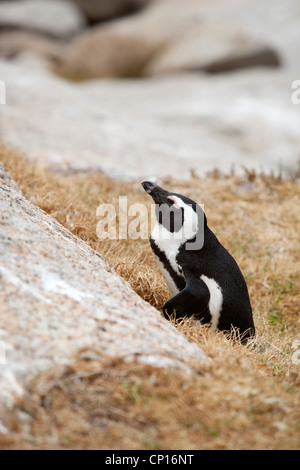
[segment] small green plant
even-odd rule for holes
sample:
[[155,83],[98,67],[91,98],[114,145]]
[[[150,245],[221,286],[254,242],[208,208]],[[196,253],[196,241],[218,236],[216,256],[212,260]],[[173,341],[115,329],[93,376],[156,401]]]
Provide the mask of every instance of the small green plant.
[[143,398],[143,393],[141,387],[141,382],[140,380],[136,380],[134,383],[124,382],[123,385],[128,391],[128,396],[132,401],[136,403],[137,402]]
[[274,304],[271,308],[269,313],[268,320],[269,325],[276,326],[274,325],[280,326],[282,333],[286,327],[282,313],[282,309],[280,308],[280,304],[283,296],[288,295],[293,295],[293,291],[295,284],[295,279],[290,279],[285,282],[281,284],[278,280],[274,282],[273,286],[276,292],[276,299]]
[[282,366],[278,365],[275,365],[275,363],[272,367],[272,372],[274,376],[278,376],[281,372],[282,370]]
[[284,327],[284,323],[280,308],[276,307],[272,307],[270,310],[270,313],[268,317],[268,321],[269,325],[276,326],[274,325],[279,325],[282,327]]

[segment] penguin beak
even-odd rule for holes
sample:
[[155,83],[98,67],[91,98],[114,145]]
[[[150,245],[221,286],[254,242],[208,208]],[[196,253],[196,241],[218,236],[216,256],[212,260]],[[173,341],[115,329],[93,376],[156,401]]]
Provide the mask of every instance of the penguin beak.
[[154,191],[155,187],[156,187],[158,186],[153,183],[148,181],[145,181],[141,183],[144,189],[147,193],[151,195],[152,191]]
[[141,183],[144,189],[153,199],[156,204],[165,204],[172,205],[172,201],[167,197],[171,194],[170,193],[157,185],[151,182],[147,181]]

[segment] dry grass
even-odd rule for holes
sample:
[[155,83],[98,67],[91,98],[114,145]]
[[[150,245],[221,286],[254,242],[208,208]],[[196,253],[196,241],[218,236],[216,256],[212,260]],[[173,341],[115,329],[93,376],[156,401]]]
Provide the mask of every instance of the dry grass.
[[135,363],[130,364],[115,360],[86,360],[81,358],[65,370],[54,370],[40,376],[32,384],[30,395],[19,405],[18,414],[25,425],[19,426],[6,444],[7,448],[48,449],[263,449],[297,449],[299,442],[299,413],[294,383],[289,390],[280,390],[274,380],[270,381],[261,370],[252,370],[247,359],[228,352],[220,342],[223,357],[216,356],[214,366],[193,375],[175,373]]
[[[170,449],[259,449],[299,448],[300,409],[299,405],[300,365],[293,362],[292,341],[300,340],[299,303],[300,220],[299,209],[300,187],[296,180],[283,181],[279,179],[246,173],[245,177],[212,175],[202,180],[194,176],[188,182],[164,181],[164,185],[204,203],[210,227],[239,263],[248,284],[257,330],[256,347],[244,347],[191,321],[182,322],[177,327],[199,345],[214,361],[203,370],[191,376],[157,369],[137,364],[130,365],[115,361],[94,361],[81,358],[69,369],[52,371],[37,378],[29,392],[30,397],[13,412],[19,414],[27,426],[20,426],[4,445],[13,448],[92,448],[115,449],[153,448]],[[102,254],[122,277],[128,280],[138,294],[159,309],[170,296],[145,240],[100,241],[96,234],[96,209],[101,202],[111,202],[118,208],[118,195],[127,195],[129,204],[139,202],[150,206],[150,199],[138,184],[116,183],[101,173],[63,174],[35,166],[7,149],[0,149],[0,158],[27,197]],[[48,387],[46,394],[42,391],[43,387]]]

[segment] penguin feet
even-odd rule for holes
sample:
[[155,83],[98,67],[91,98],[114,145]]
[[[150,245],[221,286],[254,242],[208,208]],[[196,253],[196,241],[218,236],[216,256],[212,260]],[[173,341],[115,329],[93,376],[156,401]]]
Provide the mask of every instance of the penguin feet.
[[209,323],[211,320],[211,316],[208,310],[208,301],[209,299],[205,296],[196,296],[192,294],[188,286],[166,302],[163,307],[163,313],[165,318],[169,319],[169,320],[173,318],[178,319],[182,319],[186,317],[190,317],[194,315],[203,323]]

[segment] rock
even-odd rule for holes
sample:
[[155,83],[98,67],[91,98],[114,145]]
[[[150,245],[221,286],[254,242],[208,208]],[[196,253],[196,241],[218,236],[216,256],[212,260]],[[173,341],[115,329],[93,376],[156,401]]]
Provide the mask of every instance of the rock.
[[5,1],[0,3],[0,28],[26,30],[33,31],[47,35],[53,36],[59,38],[69,38],[83,29],[85,25],[85,19],[81,12],[76,7],[69,2],[64,0],[23,0],[14,2]]
[[273,69],[245,70],[232,74],[202,75],[185,75],[144,80],[98,80],[76,84],[65,81],[48,73],[0,60],[1,79],[7,83],[7,105],[1,105],[0,122],[0,141],[23,152],[32,160],[36,160],[45,165],[63,169],[99,169],[116,178],[139,180],[155,177],[159,179],[169,176],[189,179],[191,170],[202,176],[216,168],[228,174],[234,164],[236,172],[244,172],[243,165],[250,170],[278,173],[280,165],[285,175],[298,170],[300,115],[298,106],[291,103],[292,85],[295,74],[277,68],[276,74]]
[[72,0],[83,12],[89,21],[92,23],[110,20],[117,17],[138,11],[149,3],[149,0]]
[[[227,14],[225,20],[219,13],[214,2],[208,7],[206,3],[188,0],[184,2],[177,0],[156,1],[138,15],[93,28],[78,37],[66,51],[59,67],[59,72],[69,78],[86,79],[101,77],[131,77],[176,72],[183,70],[192,70],[218,72],[225,70],[258,66],[278,66],[280,62],[276,49],[266,41],[261,40],[244,27],[242,22]],[[237,10],[230,1],[229,10]]]
[[58,64],[55,69],[58,74],[64,76],[65,78],[77,81],[98,77],[137,77],[141,75],[146,64],[149,60],[153,53],[153,43],[142,36],[138,38],[134,29],[128,28],[128,24],[120,22],[107,25],[89,30],[78,37],[67,47]]
[[12,58],[24,53],[33,53],[52,62],[54,62],[60,58],[64,47],[61,42],[52,38],[45,37],[39,34],[27,31],[5,31],[0,33],[0,57],[8,58]]
[[240,27],[233,24],[222,21],[208,21],[203,24],[200,22],[198,27],[185,35],[178,41],[174,41],[159,54],[154,57],[144,71],[144,75],[158,75],[183,71],[203,71],[211,73],[218,73],[235,69],[261,66],[276,67],[280,65],[280,60],[278,54],[271,48],[263,45],[251,38],[248,34],[244,34]]
[[81,350],[102,356],[122,358],[128,361],[135,360],[161,367],[191,371],[194,366],[201,366],[201,361],[208,361],[203,352],[160,315],[158,311],[142,300],[123,279],[118,276],[99,254],[26,199],[0,164],[0,285],[0,348],[0,404],[8,404],[18,396],[22,396],[23,390],[32,378],[54,366],[67,365]]
[[13,179],[5,170],[2,163],[0,161],[0,178],[1,184],[5,186],[4,189],[2,185],[2,189],[7,190],[7,191],[12,190],[16,192],[20,193],[20,190],[18,186]]

